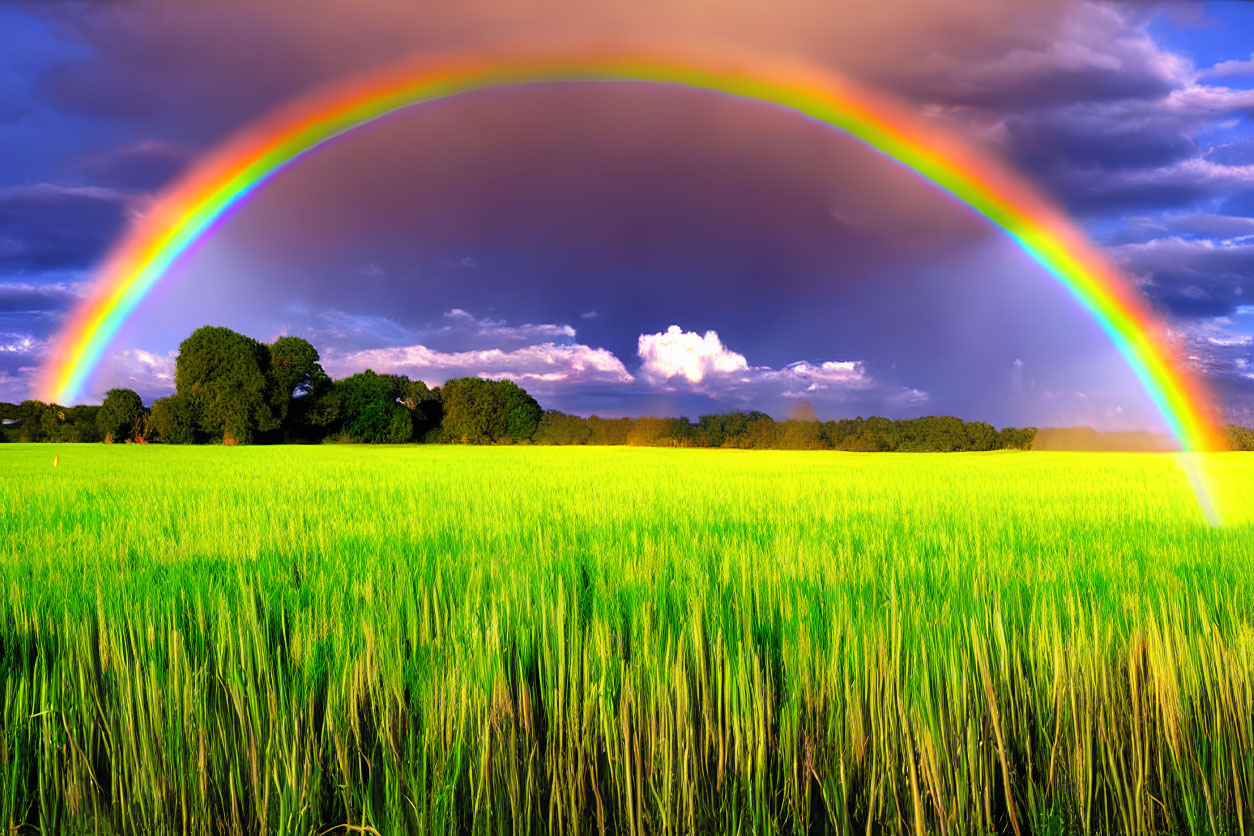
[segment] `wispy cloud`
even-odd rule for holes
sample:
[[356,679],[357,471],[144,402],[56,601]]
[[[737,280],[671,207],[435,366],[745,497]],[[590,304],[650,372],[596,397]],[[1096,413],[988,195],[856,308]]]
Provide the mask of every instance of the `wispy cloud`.
[[155,353],[136,348],[130,348],[112,355],[106,359],[96,380],[96,388],[101,395],[110,388],[120,387],[133,389],[141,395],[146,403],[151,404],[152,400],[171,394],[175,391],[175,375],[177,351],[172,350],[164,354]]
[[505,320],[486,317],[478,317],[460,308],[454,308],[445,313],[441,324],[423,329],[424,334],[444,341],[475,342],[488,345],[534,343],[544,341],[561,342],[573,340],[577,330],[569,324],[543,323],[525,323],[514,325],[508,324]]
[[451,377],[474,376],[489,378],[509,378],[538,391],[552,391],[558,387],[578,385],[630,384],[635,380],[616,356],[608,350],[584,345],[545,343],[508,350],[498,348],[456,352],[439,351],[423,345],[412,345],[344,353],[329,352],[323,365],[335,376],[343,376],[370,368],[378,372],[401,373],[437,385]]
[[1235,59],[1220,62],[1202,71],[1200,75],[1205,78],[1218,78],[1222,79],[1242,77],[1254,78],[1254,52],[1250,58],[1245,60]]

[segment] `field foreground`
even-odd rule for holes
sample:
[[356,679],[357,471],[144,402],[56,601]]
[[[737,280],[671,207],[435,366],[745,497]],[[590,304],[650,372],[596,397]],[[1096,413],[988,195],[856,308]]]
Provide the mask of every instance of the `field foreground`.
[[[609,448],[12,446],[0,444],[0,824],[15,832],[190,833],[666,832],[1013,833],[1239,833],[1254,830],[1254,523],[1249,516],[1210,528],[1170,454],[860,454]],[[1254,509],[1254,454],[1219,454],[1210,464],[1232,507]]]

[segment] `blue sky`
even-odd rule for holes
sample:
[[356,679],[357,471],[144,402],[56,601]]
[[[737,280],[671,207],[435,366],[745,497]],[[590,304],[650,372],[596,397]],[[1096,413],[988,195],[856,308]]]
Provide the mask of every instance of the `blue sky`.
[[[402,113],[327,149],[272,183],[135,312],[90,388],[95,399],[110,385],[132,385],[148,399],[170,392],[177,342],[199,324],[225,324],[265,340],[290,332],[313,340],[333,375],[374,367],[436,382],[458,374],[512,375],[548,405],[586,414],[688,414],[749,407],[784,416],[806,399],[822,417],[948,413],[1002,423],[1159,427],[1130,373],[1098,329],[1040,269],[970,212],[854,142],[774,107],[703,93],[638,84],[483,92]],[[1149,298],[1234,419],[1254,422],[1254,13],[1251,5],[890,1],[853,12],[807,3],[729,3],[714,17],[698,2],[606,4],[580,14],[548,0],[510,11],[472,2],[453,10],[381,2],[322,4],[319,15],[297,14],[291,4],[120,3],[0,5],[0,400],[25,399],[65,316],[89,289],[94,264],[157,193],[217,142],[295,95],[417,52],[493,38],[610,27],[647,35],[697,34],[815,60],[889,91],[1016,166],[1070,212]]]

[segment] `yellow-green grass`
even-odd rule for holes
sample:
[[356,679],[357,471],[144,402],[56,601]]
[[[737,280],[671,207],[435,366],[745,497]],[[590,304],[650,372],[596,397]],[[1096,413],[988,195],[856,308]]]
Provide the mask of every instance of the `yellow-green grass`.
[[1254,522],[1254,454],[1217,454],[1208,464],[1234,512],[1225,528],[1208,526],[1182,472],[1171,455],[1029,453],[915,454],[523,447],[213,447],[0,445],[0,782],[0,824],[24,832],[206,833],[600,832],[1080,833],[1250,832],[1254,822]]

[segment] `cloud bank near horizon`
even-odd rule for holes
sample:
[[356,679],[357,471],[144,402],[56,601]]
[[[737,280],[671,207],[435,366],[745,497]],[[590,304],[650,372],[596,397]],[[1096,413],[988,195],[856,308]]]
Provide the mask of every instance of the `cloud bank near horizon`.
[[[576,328],[567,324],[529,323],[513,326],[500,319],[480,318],[455,307],[423,332],[443,346],[475,344],[482,346],[449,350],[418,343],[322,352],[322,366],[336,380],[368,369],[381,373],[403,374],[436,387],[452,377],[511,378],[542,400],[543,405],[588,413],[586,399],[616,395],[645,407],[693,399],[727,403],[727,408],[759,409],[784,417],[800,399],[814,404],[820,413],[833,413],[852,401],[881,414],[902,415],[927,405],[929,396],[920,389],[883,383],[870,375],[861,360],[797,361],[777,368],[749,363],[745,356],[725,346],[715,330],[698,333],[673,325],[664,331],[638,335],[634,372],[609,349],[578,343]],[[147,402],[173,392],[176,351],[161,354],[131,347],[110,357],[100,375],[99,389],[123,386],[140,392]],[[339,325],[380,327],[383,323],[373,316],[365,322],[335,310],[328,317]],[[485,347],[502,340],[516,344],[510,348]],[[619,412],[612,405],[605,415]]]
[[[337,378],[365,369],[402,374],[437,386],[448,378],[467,376],[513,379],[534,393],[561,406],[579,402],[579,395],[614,393],[639,399],[651,396],[701,396],[743,408],[759,408],[784,414],[783,399],[808,399],[830,409],[855,395],[885,412],[898,413],[904,408],[925,405],[927,394],[914,388],[886,386],[870,377],[861,361],[799,361],[780,368],[750,364],[744,355],[726,347],[713,329],[701,334],[672,325],[666,331],[638,335],[635,372],[609,349],[578,343],[574,326],[553,324],[509,326],[501,320],[479,319],[459,308],[445,313],[445,322],[454,321],[465,332],[518,339],[524,334],[561,336],[562,343],[551,340],[509,349],[485,348],[445,352],[420,343],[327,354],[323,365]],[[430,330],[446,338],[453,329],[446,326]]]

